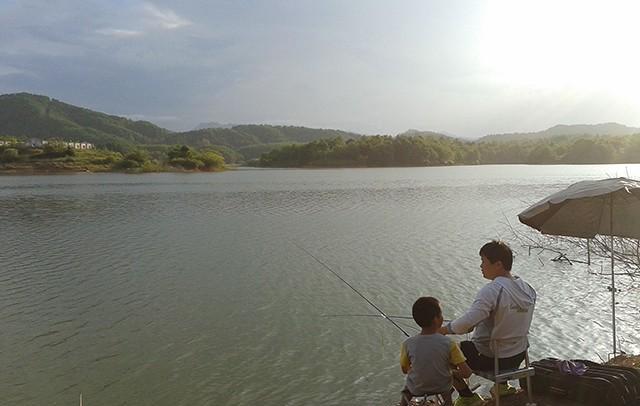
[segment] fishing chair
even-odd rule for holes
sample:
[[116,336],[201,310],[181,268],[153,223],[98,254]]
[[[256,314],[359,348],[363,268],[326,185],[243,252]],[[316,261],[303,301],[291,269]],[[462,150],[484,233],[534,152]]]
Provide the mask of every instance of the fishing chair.
[[411,400],[415,399],[419,399],[416,404],[419,406],[426,406],[430,404],[429,401],[435,402],[436,406],[453,406],[451,391],[442,393],[429,393],[419,396],[415,396],[411,398],[407,399],[407,404],[411,405]]
[[528,351],[528,347],[525,351],[525,364],[524,368],[507,369],[499,370],[499,349],[498,342],[501,340],[492,340],[491,344],[494,354],[494,371],[473,371],[473,373],[495,383],[494,398],[495,396],[495,406],[500,406],[500,397],[499,384],[506,383],[510,380],[517,380],[522,378],[526,378],[526,385],[528,400],[527,406],[537,406],[533,401],[531,381],[530,377],[535,374],[534,368],[530,366]]

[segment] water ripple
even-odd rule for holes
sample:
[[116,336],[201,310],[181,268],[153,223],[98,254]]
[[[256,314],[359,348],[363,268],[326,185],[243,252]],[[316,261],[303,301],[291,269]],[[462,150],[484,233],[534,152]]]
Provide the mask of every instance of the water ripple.
[[[503,224],[529,203],[575,180],[596,176],[603,168],[485,167],[481,168],[414,168],[381,170],[259,171],[187,176],[171,174],[144,176],[109,175],[0,178],[0,320],[3,324],[0,359],[5,371],[0,377],[4,405],[76,404],[80,391],[91,406],[135,404],[178,405],[241,404],[289,405],[392,404],[403,381],[397,367],[397,351],[403,335],[381,317],[322,317],[327,314],[375,313],[362,299],[291,242],[315,254],[389,314],[408,314],[415,298],[426,294],[441,298],[446,318],[463,313],[482,283],[477,250],[487,239],[507,236]],[[518,251],[515,270],[537,287],[540,299],[532,333],[532,356],[585,357],[595,359],[609,349],[610,319],[606,281],[579,267],[539,261],[537,256]],[[630,351],[640,352],[640,345],[635,338],[637,291],[621,295],[620,333]],[[402,325],[413,332],[411,320]]]

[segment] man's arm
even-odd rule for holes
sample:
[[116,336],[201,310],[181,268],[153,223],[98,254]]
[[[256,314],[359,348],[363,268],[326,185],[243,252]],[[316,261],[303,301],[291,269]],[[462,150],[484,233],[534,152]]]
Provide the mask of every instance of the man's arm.
[[463,334],[472,331],[475,326],[482,321],[488,318],[495,304],[498,293],[498,289],[491,285],[487,285],[481,289],[468,311],[462,316],[448,323],[440,328],[439,332],[442,334]]

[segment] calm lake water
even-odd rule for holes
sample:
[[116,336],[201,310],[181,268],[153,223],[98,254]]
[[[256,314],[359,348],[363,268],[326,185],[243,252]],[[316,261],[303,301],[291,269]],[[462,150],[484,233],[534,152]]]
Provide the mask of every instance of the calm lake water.
[[[513,270],[534,285],[540,295],[531,337],[533,359],[545,356],[597,358],[611,350],[609,298],[606,278],[589,274],[586,266],[551,263],[547,254],[531,255],[514,238],[506,222],[525,232],[515,215],[539,199],[575,181],[615,176],[640,177],[640,166],[509,166],[320,170],[241,170],[215,174],[91,174],[56,176],[0,176],[0,394],[3,405],[76,405],[82,392],[85,406],[118,405],[241,405],[297,405],[392,404],[404,382],[397,363],[402,334],[382,318],[332,315],[376,314],[367,303],[295,245],[303,246],[350,282],[390,315],[409,315],[412,302],[423,294],[441,298],[446,318],[462,314],[484,282],[479,269],[478,248],[496,236],[511,242],[517,255]],[[638,291],[622,291],[619,330],[625,351],[640,352],[637,311],[624,305],[640,300]]]

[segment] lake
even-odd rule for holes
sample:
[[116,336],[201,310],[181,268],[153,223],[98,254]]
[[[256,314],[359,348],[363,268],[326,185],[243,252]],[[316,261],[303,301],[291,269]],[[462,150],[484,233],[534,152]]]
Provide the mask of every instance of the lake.
[[[492,166],[368,169],[285,170],[244,169],[212,174],[90,174],[39,176],[0,176],[0,391],[3,405],[76,405],[82,392],[85,405],[296,405],[393,404],[404,382],[397,359],[404,335],[383,318],[363,316],[377,314],[366,302],[300,248],[308,250],[390,315],[410,315],[412,302],[422,294],[440,298],[446,319],[462,314],[484,282],[477,250],[492,238],[504,238],[515,250],[514,271],[538,289],[538,303],[532,328],[530,353],[533,359],[548,356],[604,359],[611,348],[610,296],[606,277],[593,275],[585,265],[552,262],[550,253],[527,252],[511,231],[528,232],[515,215],[543,197],[575,181],[616,176],[640,177],[639,165],[551,166]],[[625,290],[622,276],[618,331],[625,351],[639,353],[637,308],[640,292]],[[400,320],[402,327],[414,333],[412,320]]]

